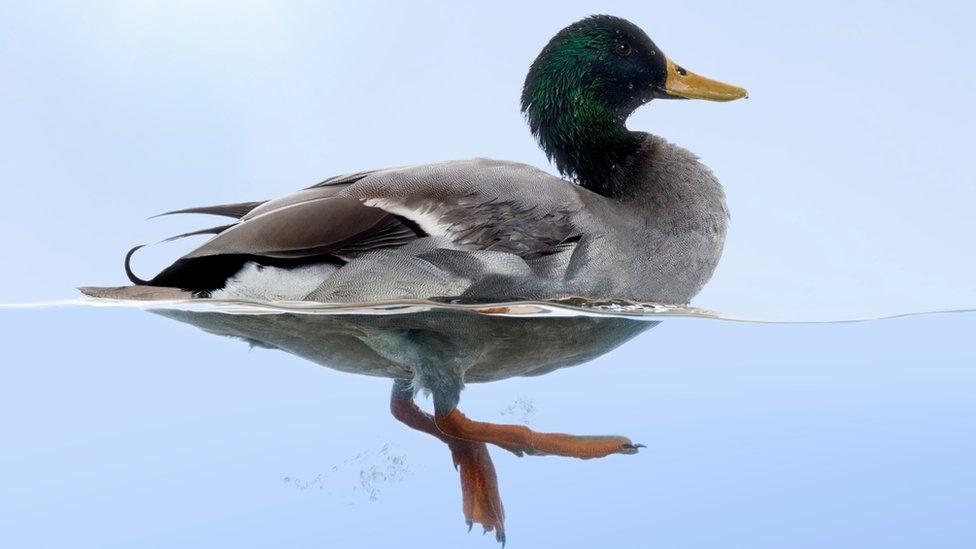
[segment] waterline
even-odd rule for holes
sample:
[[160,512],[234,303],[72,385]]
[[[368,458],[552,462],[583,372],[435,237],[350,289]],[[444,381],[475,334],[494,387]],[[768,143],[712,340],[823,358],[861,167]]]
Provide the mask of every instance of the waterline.
[[41,309],[72,307],[127,308],[151,310],[177,310],[218,312],[228,314],[257,315],[281,314],[338,315],[382,315],[415,313],[436,310],[455,310],[495,316],[585,316],[618,317],[653,320],[664,318],[692,318],[744,323],[787,325],[859,323],[912,317],[976,313],[976,308],[966,308],[920,311],[882,315],[820,320],[780,320],[735,316],[688,306],[651,303],[634,303],[623,301],[592,301],[581,299],[558,301],[504,301],[492,303],[469,303],[423,300],[397,300],[355,303],[327,303],[300,301],[282,302],[261,302],[238,300],[198,299],[166,300],[127,300],[81,297],[72,299],[16,303],[0,303],[0,310]]

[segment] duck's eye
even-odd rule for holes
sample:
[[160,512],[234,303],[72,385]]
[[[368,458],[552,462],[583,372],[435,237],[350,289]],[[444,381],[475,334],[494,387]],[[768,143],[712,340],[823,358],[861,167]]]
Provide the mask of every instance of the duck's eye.
[[627,57],[632,53],[632,49],[631,45],[627,42],[618,42],[613,45],[613,50],[616,55],[623,57]]

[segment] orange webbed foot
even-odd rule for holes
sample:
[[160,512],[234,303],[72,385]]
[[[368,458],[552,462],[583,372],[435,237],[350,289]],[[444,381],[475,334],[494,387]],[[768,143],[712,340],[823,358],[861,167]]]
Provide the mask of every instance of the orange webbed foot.
[[475,522],[484,526],[484,532],[494,531],[496,539],[504,547],[506,540],[504,525],[504,511],[499,491],[496,473],[487,446],[483,443],[459,439],[444,434],[437,428],[434,417],[420,409],[404,391],[394,391],[391,401],[391,411],[395,418],[412,428],[436,437],[448,445],[451,451],[454,464],[459,473],[462,493],[462,509],[469,532]]
[[539,433],[521,425],[494,424],[470,420],[456,409],[444,414],[438,414],[435,418],[437,427],[445,434],[460,439],[494,444],[519,456],[527,455],[555,455],[587,459],[604,457],[614,454],[635,454],[645,445],[633,443],[630,439],[620,436],[582,436],[559,433]]
[[496,540],[504,546],[506,540],[504,526],[504,510],[499,493],[496,473],[487,446],[483,443],[458,440],[453,440],[449,443],[455,466],[460,473],[463,513],[470,532],[474,523],[482,524],[485,533],[494,531]]

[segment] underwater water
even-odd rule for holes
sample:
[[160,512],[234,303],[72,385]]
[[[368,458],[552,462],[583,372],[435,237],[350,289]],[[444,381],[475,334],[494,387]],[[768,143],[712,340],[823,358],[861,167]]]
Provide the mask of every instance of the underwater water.
[[[57,306],[0,309],[4,354],[0,375],[0,545],[7,547],[495,547],[494,537],[465,527],[458,473],[445,443],[397,422],[390,414],[391,375],[406,371],[397,354],[410,341],[441,362],[463,355],[470,366],[458,408],[473,419],[576,434],[617,434],[646,445],[639,453],[586,460],[552,456],[519,456],[491,445],[509,547],[601,547],[608,543],[642,547],[973,547],[976,543],[976,345],[976,312],[929,314],[856,322],[773,324],[720,318],[702,311],[610,306],[501,305],[457,306],[413,303],[353,308],[275,307],[243,304],[172,304],[160,309],[81,301]],[[429,412],[432,401],[421,394],[416,401]]]

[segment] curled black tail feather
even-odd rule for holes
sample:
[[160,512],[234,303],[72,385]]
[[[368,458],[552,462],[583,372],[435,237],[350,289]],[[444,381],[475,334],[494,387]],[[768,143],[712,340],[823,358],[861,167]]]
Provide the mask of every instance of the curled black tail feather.
[[142,245],[138,245],[129,250],[125,257],[124,264],[126,275],[133,284],[143,286],[150,285],[150,282],[137,277],[133,272],[130,265],[131,259],[135,252],[145,246],[144,244]]

